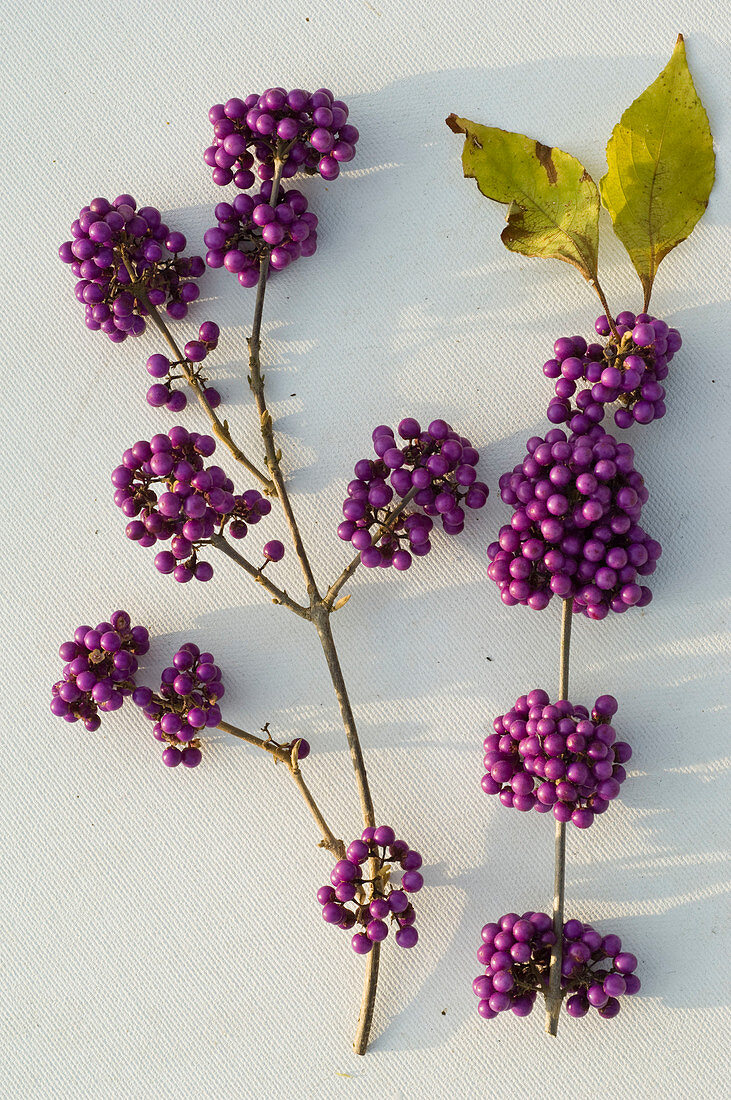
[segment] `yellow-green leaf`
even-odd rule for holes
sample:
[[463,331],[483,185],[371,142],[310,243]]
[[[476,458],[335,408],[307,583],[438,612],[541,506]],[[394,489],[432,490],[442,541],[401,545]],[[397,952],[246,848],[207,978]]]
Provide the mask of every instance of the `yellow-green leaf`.
[[475,179],[481,192],[490,199],[508,205],[507,224],[500,237],[508,249],[525,255],[559,259],[572,264],[592,283],[597,280],[599,195],[596,185],[579,161],[564,151],[546,146],[523,135],[477,124],[451,114],[446,122],[453,131],[465,135],[462,162],[465,177]]
[[714,178],[714,153],[708,117],[694,86],[687,62],[683,35],[678,38],[671,60],[655,81],[631,104],[615,127],[607,147],[608,172],[600,182],[602,199],[612,218],[615,231],[627,250],[644,288],[646,309],[659,263],[672,249],[689,235],[706,208]]

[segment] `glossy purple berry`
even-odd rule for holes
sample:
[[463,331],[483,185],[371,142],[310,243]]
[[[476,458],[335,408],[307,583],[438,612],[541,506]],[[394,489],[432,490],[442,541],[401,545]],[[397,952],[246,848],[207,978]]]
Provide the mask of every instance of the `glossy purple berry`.
[[267,543],[266,543],[263,549],[263,554],[266,560],[274,562],[278,562],[284,557],[285,549],[283,544],[277,540],[273,540]]

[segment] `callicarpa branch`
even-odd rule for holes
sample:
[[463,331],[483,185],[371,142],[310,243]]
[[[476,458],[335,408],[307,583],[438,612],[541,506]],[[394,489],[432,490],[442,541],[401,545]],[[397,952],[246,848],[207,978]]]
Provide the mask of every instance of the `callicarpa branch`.
[[[334,182],[355,155],[359,136],[345,103],[324,87],[313,92],[275,87],[211,107],[212,142],[202,155],[216,185],[228,189],[204,238],[205,256],[186,255],[187,241],[153,206],[139,206],[129,193],[83,205],[59,254],[72,271],[87,327],[118,345],[151,331],[159,346],[147,359],[149,405],[164,415],[180,413],[192,395],[203,423],[201,433],[176,425],[130,445],[111,474],[114,503],[125,517],[127,539],[152,553],[156,571],[178,584],[212,581],[216,559],[227,569],[239,568],[272,604],[310,624],[327,667],[348,750],[363,831],[350,841],[324,817],[313,734],[278,741],[269,723],[253,734],[224,718],[224,676],[213,654],[188,641],[178,647],[155,686],[144,683],[139,665],[153,644],[146,628],[120,609],[95,626],[80,624],[59,648],[64,671],[52,690],[51,713],[94,732],[111,712],[131,703],[161,746],[163,766],[192,770],[205,760],[207,730],[216,729],[267,754],[296,788],[333,869],[315,895],[323,920],[349,935],[353,952],[363,958],[363,993],[353,1046],[358,1055],[368,1050],[384,940],[409,951],[418,945],[414,897],[424,886],[421,855],[375,809],[361,741],[333,631],[333,618],[349,600],[363,569],[409,570],[430,553],[434,537],[460,537],[471,514],[485,506],[489,488],[478,476],[479,453],[469,440],[439,416],[423,426],[411,416],[372,430],[372,453],[355,463],[336,536],[351,548],[338,576],[325,579],[303,537],[265,383],[262,329],[267,282],[317,251],[318,219],[293,177]],[[550,814],[556,827],[553,912],[508,913],[484,926],[477,959],[485,969],[473,982],[481,1017],[530,1014],[539,993],[546,999],[547,1031],[555,1036],[561,1007],[576,1018],[595,1008],[604,1019],[618,1015],[622,998],[640,990],[636,959],[614,935],[564,915],[567,827],[590,829],[620,795],[632,749],[615,731],[616,698],[601,693],[591,706],[568,701],[571,624],[575,614],[593,621],[647,607],[653,594],[643,580],[655,571],[662,548],[640,525],[648,494],[631,444],[603,427],[609,409],[620,433],[663,418],[670,362],[682,345],[677,330],[648,311],[658,264],[691,230],[707,205],[715,168],[708,120],[692,83],[681,36],[668,66],[623,115],[607,146],[608,170],[598,186],[576,158],[534,139],[450,115],[449,128],[464,137],[462,167],[484,196],[509,207],[502,241],[511,252],[561,259],[579,269],[603,305],[593,338],[559,337],[542,373],[554,383],[546,435],[529,439],[522,462],[498,479],[501,499],[513,513],[487,548],[488,572],[504,604],[545,611],[556,597],[562,608],[557,696],[534,687],[496,718],[484,745],[483,790],[507,808]],[[227,269],[254,299],[244,364],[263,455],[247,454],[220,413],[222,395],[211,383],[220,331],[214,320],[203,320],[189,338],[177,334],[195,305],[205,267]],[[642,308],[612,314],[598,276],[599,211],[603,202],[642,282]],[[300,578],[296,592],[278,582],[277,567],[287,553],[294,557]],[[257,541],[275,509],[280,511],[290,548],[277,538]]]

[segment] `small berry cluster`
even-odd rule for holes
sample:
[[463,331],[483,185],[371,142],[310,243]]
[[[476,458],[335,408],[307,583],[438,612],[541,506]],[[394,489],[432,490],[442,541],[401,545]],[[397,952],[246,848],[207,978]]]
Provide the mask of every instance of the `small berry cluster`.
[[168,357],[158,353],[152,355],[148,358],[146,366],[149,374],[157,380],[147,391],[147,402],[153,407],[165,407],[171,412],[176,413],[181,411],[187,406],[187,397],[183,391],[173,389],[173,382],[184,376],[173,373],[174,368],[184,362],[192,368],[193,375],[198,379],[210,408],[215,409],[221,404],[221,397],[217,390],[211,387],[206,387],[207,378],[202,375],[200,365],[209,353],[217,347],[220,331],[218,325],[212,321],[204,321],[199,328],[198,339],[187,342],[183,348],[184,360],[171,361]]
[[[155,435],[150,441],[139,441],[124,453],[122,463],[112,473],[115,503],[130,520],[126,530],[127,537],[145,547],[171,539],[171,550],[160,551],[155,558],[155,566],[161,573],[170,574],[180,583],[193,579],[208,581],[214,573],[209,562],[198,560],[198,551],[203,540],[210,539],[216,530],[222,531],[227,524],[229,536],[239,540],[247,534],[248,525],[254,524],[271,511],[271,503],[256,490],[249,490],[240,495],[233,495],[233,484],[220,466],[204,467],[203,459],[216,451],[213,437],[190,432],[177,425],[166,434]],[[163,491],[158,494],[153,486],[162,483]]]
[[224,202],[217,204],[214,211],[219,225],[208,229],[203,237],[207,248],[206,262],[210,268],[224,268],[237,276],[239,283],[245,287],[254,287],[258,281],[262,259],[269,257],[268,277],[270,272],[282,270],[299,258],[313,255],[317,246],[317,217],[307,210],[307,198],[298,190],[280,191],[274,206],[270,204],[272,186],[268,182],[263,184],[260,192],[252,196],[244,194],[237,195],[231,204]]
[[[462,504],[472,509],[483,508],[489,491],[485,484],[476,480],[476,469],[479,455],[468,439],[460,436],[443,420],[434,420],[424,432],[415,418],[404,418],[398,426],[398,434],[404,442],[400,447],[388,426],[377,426],[372,435],[377,460],[362,459],[355,464],[355,478],[347,486],[347,498],[343,504],[344,521],[338,526],[338,536],[361,552],[361,563],[367,567],[394,567],[400,570],[409,569],[413,556],[425,556],[431,549],[432,517],[441,516],[443,529],[447,535],[458,535],[464,529],[465,513]],[[396,495],[402,498],[415,489],[413,502],[422,512],[403,512],[384,535],[379,530],[389,517],[388,507]],[[375,525],[377,529],[373,534],[369,529]]]
[[202,757],[198,732],[206,727],[216,727],[221,720],[221,712],[218,703],[225,690],[221,680],[221,669],[215,664],[212,653],[203,652],[193,643],[184,643],[173,657],[172,665],[164,669],[161,676],[161,687],[157,695],[149,687],[137,687],[133,694],[133,701],[142,708],[145,716],[154,722],[153,735],[157,740],[166,743],[162,756],[163,763],[170,768],[182,764],[187,767],[196,767],[200,762]]
[[[353,934],[351,945],[357,954],[368,954],[374,943],[385,939],[390,931],[386,919],[397,925],[396,942],[401,948],[411,948],[418,942],[418,934],[414,926],[415,912],[408,896],[419,891],[424,884],[420,869],[423,857],[401,840],[397,840],[394,830],[388,826],[366,828],[360,840],[353,841],[346,850],[347,858],[336,863],[330,876],[332,885],[321,888],[316,892],[324,920],[348,931],[357,924],[364,930]],[[376,871],[372,880],[363,876],[362,865],[370,860],[376,861]],[[397,863],[403,872],[399,887],[390,884],[390,874]],[[364,883],[372,886],[371,901],[366,900]],[[352,901],[354,908],[347,907]]]
[[71,227],[72,239],[60,245],[59,254],[62,261],[69,264],[78,281],[75,288],[76,297],[85,307],[85,319],[88,329],[104,331],[113,342],[120,343],[128,336],[140,336],[145,330],[148,311],[140,296],[142,291],[154,307],[166,305],[166,313],[175,320],[186,316],[189,304],[199,297],[200,290],[194,280],[203,274],[205,266],[201,257],[183,257],[179,255],[187,246],[183,233],[173,232],[162,222],[160,212],[151,206],[138,209],[134,197],[123,193],[111,203],[103,198],[96,198],[83,208]]
[[568,439],[563,429],[551,429],[544,439],[535,436],[528,441],[526,459],[499,479],[502,500],[515,508],[510,524],[501,527],[498,541],[488,546],[488,576],[498,584],[503,602],[510,606],[521,603],[539,611],[547,606],[553,595],[574,600],[574,609],[593,619],[603,619],[610,611],[623,612],[633,606],[643,607],[653,598],[650,589],[637,583],[637,577],[653,574],[662,547],[637,524],[648,495],[641,476],[634,468],[634,450],[594,425],[584,434],[572,434]]
[[[615,325],[617,335],[611,332],[609,320],[604,314],[596,320],[595,329],[600,336],[611,336],[606,344],[588,343],[580,336],[558,338],[554,345],[554,357],[543,365],[544,374],[555,381],[555,396],[549,404],[547,415],[553,424],[568,422],[572,432],[584,432],[604,419],[606,405],[620,402],[614,416],[615,424],[624,430],[634,423],[647,424],[665,415],[665,390],[661,383],[667,376],[669,363],[682,344],[679,332],[662,321],[644,313],[622,312],[617,317]],[[577,392],[577,385],[582,379],[591,385]],[[575,400],[575,410],[571,404],[571,397]]]
[[[478,960],[486,970],[473,981],[473,991],[479,999],[478,1012],[484,1019],[491,1019],[510,1008],[516,1016],[527,1016],[532,1010],[538,992],[547,993],[551,948],[556,939],[550,918],[546,913],[530,912],[520,916],[512,912],[482,928],[482,943],[477,953]],[[563,928],[563,958],[561,988],[566,999],[566,1011],[573,1017],[583,1017],[593,1006],[604,1019],[614,1018],[620,1011],[619,997],[636,993],[640,988],[640,980],[633,974],[638,964],[635,956],[621,950],[621,940],[614,934],[603,936],[591,926],[574,919],[565,922]]]
[[311,174],[319,173],[327,182],[336,179],[340,171],[340,165],[353,159],[359,131],[347,122],[349,112],[345,103],[335,99],[332,92],[323,88],[312,93],[299,89],[288,91],[278,86],[260,94],[252,93],[244,99],[234,98],[210,108],[209,119],[214,129],[214,143],[204,151],[204,162],[212,168],[213,182],[222,186],[232,182],[243,191],[252,187],[256,179],[254,167],[260,180],[270,181],[274,174],[274,158],[284,145],[287,157],[283,172],[284,178],[292,178],[299,170]]
[[98,711],[109,712],[121,707],[125,697],[133,692],[135,685],[134,677],[138,667],[137,658],[149,650],[149,638],[147,630],[141,626],[132,627],[129,615],[121,609],[112,615],[110,621],[100,623],[94,628],[84,625],[76,629],[73,640],[62,643],[58,653],[65,663],[61,680],[53,685],[51,707],[53,714],[69,722],[81,720],[89,732],[98,729],[101,721]]
[[486,774],[482,778],[482,790],[488,794],[498,794],[502,805],[524,811],[552,812],[558,822],[571,822],[580,829],[593,825],[595,815],[605,812],[611,800],[617,797],[627,774],[623,765],[631,758],[631,747],[625,742],[617,742],[615,730],[608,722],[618,709],[617,700],[607,694],[598,698],[590,715],[585,707],[561,700],[552,705],[545,690],[536,689],[519,698],[507,713],[496,718],[493,724],[494,732],[484,740]]

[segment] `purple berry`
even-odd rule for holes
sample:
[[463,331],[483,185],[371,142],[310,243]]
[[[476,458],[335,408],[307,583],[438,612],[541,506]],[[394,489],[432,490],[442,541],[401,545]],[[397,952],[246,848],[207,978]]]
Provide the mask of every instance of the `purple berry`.
[[266,543],[263,549],[263,554],[266,559],[273,562],[278,562],[283,558],[285,551],[284,545],[279,540],[273,540],[267,543]]

